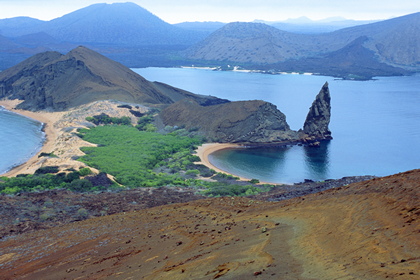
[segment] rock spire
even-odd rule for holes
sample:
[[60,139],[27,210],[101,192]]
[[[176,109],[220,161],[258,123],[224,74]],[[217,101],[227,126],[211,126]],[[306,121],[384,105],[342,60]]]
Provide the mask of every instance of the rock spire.
[[332,139],[331,135],[331,131],[329,129],[329,125],[331,113],[331,104],[330,102],[331,98],[327,81],[323,86],[309,110],[306,120],[304,124],[303,132],[316,140]]

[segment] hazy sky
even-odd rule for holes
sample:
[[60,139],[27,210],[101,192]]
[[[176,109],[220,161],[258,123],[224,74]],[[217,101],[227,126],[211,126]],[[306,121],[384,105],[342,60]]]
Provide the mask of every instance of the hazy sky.
[[28,16],[44,20],[50,20],[95,3],[133,2],[141,6],[167,22],[174,23],[185,21],[220,21],[224,22],[241,21],[251,21],[258,19],[273,21],[305,16],[315,20],[330,17],[339,16],[351,19],[385,19],[408,14],[420,11],[420,1],[416,0],[134,0],[130,1],[82,0],[0,0],[0,19],[18,16]]

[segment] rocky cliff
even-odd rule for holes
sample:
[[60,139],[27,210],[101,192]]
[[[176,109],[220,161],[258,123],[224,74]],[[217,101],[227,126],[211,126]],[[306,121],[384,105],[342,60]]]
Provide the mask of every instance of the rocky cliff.
[[309,110],[303,129],[304,133],[318,140],[331,139],[331,132],[329,129],[329,125],[331,114],[331,98],[327,81],[323,86]]
[[269,143],[296,140],[297,136],[296,132],[291,130],[287,124],[285,115],[277,109],[275,105],[267,102],[258,100],[250,101],[240,101],[210,106],[202,106],[191,100],[181,100],[163,110],[160,115],[164,124],[174,126],[184,126],[188,129],[197,129],[212,141],[236,143]]
[[217,98],[198,95],[160,83],[152,83],[123,65],[107,58],[85,47],[78,47],[65,55],[55,52],[46,52],[38,54],[7,70],[0,72],[0,98],[8,98],[25,100],[20,105],[21,109],[36,110],[46,109],[53,110],[62,110],[99,100],[105,100],[112,99],[127,102],[157,104],[170,104],[184,98],[191,98],[202,104],[214,104],[228,102]]
[[328,127],[331,113],[330,98],[328,83],[325,83],[309,111],[303,130],[297,131],[291,130],[286,121],[286,116],[272,104],[261,100],[232,102],[210,106],[202,106],[196,102],[185,99],[173,104],[169,106],[161,112],[160,117],[165,125],[176,126],[183,126],[188,129],[198,130],[211,141],[235,143],[258,144],[294,143],[299,142],[309,143],[331,138],[331,133]]

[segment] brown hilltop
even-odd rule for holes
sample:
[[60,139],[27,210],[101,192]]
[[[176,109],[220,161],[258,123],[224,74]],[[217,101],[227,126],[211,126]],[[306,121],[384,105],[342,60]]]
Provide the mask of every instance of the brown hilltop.
[[291,200],[279,202],[266,202],[255,199],[239,198],[215,198],[163,206],[132,212],[91,219],[55,228],[8,238],[0,243],[0,279],[237,279],[418,279],[420,272],[420,225],[419,221],[420,169],[362,182]]
[[99,100],[107,100],[112,99],[127,102],[157,104],[169,104],[186,97],[195,99],[199,102],[225,102],[217,98],[197,95],[163,84],[150,82],[123,65],[107,58],[96,52],[81,46],[64,55],[57,52],[47,52],[36,55],[0,73],[0,97],[25,100],[18,107],[22,109],[33,110],[49,109],[56,110],[62,110]]

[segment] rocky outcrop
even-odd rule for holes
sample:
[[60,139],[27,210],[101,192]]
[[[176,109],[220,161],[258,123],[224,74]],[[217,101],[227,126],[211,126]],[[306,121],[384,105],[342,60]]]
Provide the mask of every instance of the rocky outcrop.
[[308,114],[303,130],[295,131],[290,129],[286,121],[286,116],[273,104],[263,101],[258,100],[248,101],[239,101],[222,104],[204,106],[192,100],[184,99],[169,106],[160,113],[160,117],[164,125],[183,127],[187,129],[197,131],[206,137],[208,141],[239,143],[250,145],[280,145],[298,143],[304,143],[316,147],[320,140],[331,139],[331,133],[328,127],[331,113],[330,98],[328,83],[325,83],[312,105]]
[[307,135],[314,140],[332,139],[331,135],[331,131],[329,130],[329,126],[331,114],[331,98],[327,81],[323,86],[312,105],[307,116],[304,124],[303,131]]
[[286,121],[285,115],[277,109],[275,105],[267,102],[258,100],[250,101],[241,101],[209,106],[201,106],[197,102],[190,100],[183,100],[171,105],[161,112],[160,117],[165,125],[176,126],[183,126],[187,129],[199,130],[204,135],[211,141],[238,143],[272,143],[286,141],[293,141],[297,140],[297,133],[290,128]]

